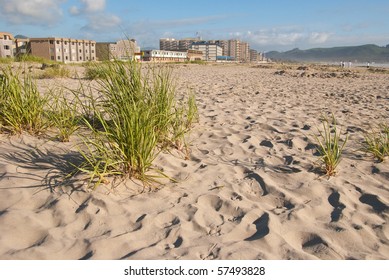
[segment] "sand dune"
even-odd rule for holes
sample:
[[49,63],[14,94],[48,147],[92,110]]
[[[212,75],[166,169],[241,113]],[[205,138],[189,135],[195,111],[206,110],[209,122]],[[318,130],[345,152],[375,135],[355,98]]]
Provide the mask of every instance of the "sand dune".
[[[179,95],[192,90],[196,95],[200,119],[188,138],[191,153],[189,161],[178,153],[161,153],[154,163],[180,182],[165,184],[157,190],[144,190],[141,185],[129,180],[113,189],[108,185],[103,185],[94,191],[88,190],[80,177],[65,182],[61,180],[70,167],[66,160],[78,158],[72,143],[60,143],[27,135],[17,136],[0,135],[0,259],[389,259],[389,162],[377,163],[370,157],[358,151],[365,132],[373,125],[389,121],[389,80],[387,74],[377,74],[359,70],[344,71],[311,66],[300,70],[296,67],[274,66],[265,67],[244,65],[177,65],[174,70]],[[317,158],[314,139],[322,113],[334,113],[343,132],[349,134],[349,141],[337,175],[329,179],[317,172]]]

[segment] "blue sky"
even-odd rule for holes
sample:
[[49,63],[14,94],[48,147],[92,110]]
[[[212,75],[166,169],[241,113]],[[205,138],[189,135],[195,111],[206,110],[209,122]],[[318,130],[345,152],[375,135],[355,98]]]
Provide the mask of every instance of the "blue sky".
[[22,34],[31,37],[46,37],[50,36],[92,39],[98,41],[115,41],[127,36],[136,39],[141,47],[159,47],[159,38],[172,37],[177,39],[196,36],[197,33],[204,39],[229,39],[234,38],[249,42],[251,47],[260,51],[285,50],[296,48],[305,49],[315,47],[326,47],[369,44],[385,45],[389,44],[389,0],[328,0],[324,1],[306,0],[271,0],[243,0],[239,1],[221,0],[149,0],[145,1],[139,0],[120,1],[116,0],[0,0],[0,31],[10,32],[15,35]]

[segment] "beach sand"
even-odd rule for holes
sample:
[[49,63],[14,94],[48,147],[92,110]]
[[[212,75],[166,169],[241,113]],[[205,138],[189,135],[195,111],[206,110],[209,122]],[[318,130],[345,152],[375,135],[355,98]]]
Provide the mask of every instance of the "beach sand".
[[[380,123],[389,123],[389,74],[373,73],[360,69],[338,69],[333,67],[265,64],[261,65],[216,64],[211,65],[176,65],[173,72],[179,96],[195,92],[199,111],[199,120],[188,137],[190,152],[189,159],[177,152],[159,154],[155,162],[156,166],[178,181],[147,189],[137,182],[129,180],[114,187],[102,184],[94,191],[89,190],[84,181],[76,177],[64,183],[61,178],[71,169],[67,161],[80,157],[74,147],[75,135],[68,144],[24,134],[20,136],[0,135],[0,259],[222,259],[265,259],[269,260],[300,259],[389,259],[389,161],[378,163],[370,156],[359,151],[366,131]],[[329,178],[318,172],[319,157],[316,152],[314,135],[318,135],[322,114],[335,114],[342,136],[347,132],[349,139],[336,176]],[[77,79],[59,79],[55,80],[37,80],[41,88],[54,84],[77,85]]]

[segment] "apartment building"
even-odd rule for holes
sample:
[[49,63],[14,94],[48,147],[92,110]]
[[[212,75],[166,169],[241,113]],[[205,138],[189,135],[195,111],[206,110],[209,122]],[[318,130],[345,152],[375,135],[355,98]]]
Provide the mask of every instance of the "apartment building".
[[12,35],[12,34],[5,32],[0,32],[0,58],[13,57],[14,55],[14,38]]
[[229,41],[227,40],[212,40],[208,42],[214,43],[220,46],[223,50],[223,56],[228,57],[226,56],[230,56],[229,43]]
[[235,61],[240,61],[241,52],[240,51],[240,41],[235,39],[231,39],[233,40],[228,40],[228,45],[229,51],[228,55],[232,57],[234,57]]
[[202,51],[203,55],[203,60],[208,61],[217,61],[217,57],[222,56],[223,54],[223,50],[219,45],[205,41],[200,41],[202,42],[197,42],[193,43],[191,49],[193,50]]
[[201,41],[197,38],[187,38],[185,39],[180,39],[179,42],[179,51],[187,51],[191,49],[192,44]]
[[118,60],[125,60],[140,59],[140,48],[137,44],[136,40],[132,39],[128,39],[126,40],[120,40],[116,42],[96,43],[96,53],[97,59],[101,61],[117,59]]
[[160,41],[160,50],[171,51],[175,51],[179,50],[179,41],[173,38],[161,38]]
[[250,49],[250,62],[255,62],[259,61],[259,56],[257,51],[253,49]]
[[188,61],[201,61],[203,58],[203,52],[198,50],[193,50],[189,49],[191,50],[187,50]]
[[142,57],[143,61],[158,62],[183,62],[188,60],[188,56],[187,52],[174,51],[158,50],[144,50],[142,51],[143,55]]
[[160,50],[179,51],[183,52],[188,50],[191,49],[192,44],[196,42],[198,42],[201,40],[198,38],[188,38],[177,40],[173,38],[163,38],[161,39],[160,40]]
[[250,60],[250,47],[248,43],[246,42],[240,42],[240,60],[238,61],[245,62],[249,62]]
[[96,42],[89,40],[81,40],[66,38],[49,37],[47,38],[30,38],[29,41],[31,52],[32,55],[45,58],[50,60],[67,63],[74,62],[96,61]]

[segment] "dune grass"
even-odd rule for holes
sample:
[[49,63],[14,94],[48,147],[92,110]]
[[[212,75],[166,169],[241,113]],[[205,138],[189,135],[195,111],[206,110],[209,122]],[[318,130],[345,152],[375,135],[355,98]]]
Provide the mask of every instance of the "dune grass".
[[336,169],[340,162],[341,161],[342,153],[349,137],[347,136],[343,139],[341,139],[341,131],[337,127],[337,122],[333,114],[330,121],[328,117],[324,117],[322,121],[322,126],[323,130],[318,129],[319,136],[314,136],[318,144],[318,151],[320,155],[321,164],[324,172],[328,176],[334,176],[336,173]]
[[39,93],[35,82],[27,70],[23,74],[16,71],[14,71],[9,67],[2,70],[1,74],[0,85],[1,92],[0,101],[0,123],[2,123],[3,128],[1,128],[13,133],[21,133],[22,131],[26,131],[31,134],[39,134],[46,130],[50,124],[47,115],[46,110],[49,98],[48,96],[42,97]]
[[10,63],[14,62],[14,58],[4,57],[0,57],[0,64],[12,64]]
[[[176,113],[183,111],[176,99],[171,70],[165,67],[153,67],[142,72],[141,65],[131,61],[125,62],[115,61],[113,62],[93,65],[99,74],[99,97],[90,97],[90,104],[93,116],[84,119],[85,124],[92,132],[92,137],[84,138],[83,144],[87,148],[79,148],[85,160],[83,164],[77,168],[82,172],[88,174],[90,181],[95,187],[101,183],[107,182],[108,178],[117,175],[126,176],[138,179],[147,184],[155,182],[157,177],[166,176],[158,170],[152,167],[153,161],[162,149],[171,145],[175,140],[174,127],[188,122],[186,113]],[[195,104],[192,100],[191,114],[193,115]],[[152,168],[153,172],[149,172]]]
[[67,78],[71,76],[70,70],[58,64],[55,64],[51,66],[44,69],[43,73],[39,74],[37,77],[37,78],[42,79],[46,79],[63,78]]
[[49,94],[52,100],[49,107],[48,116],[52,126],[56,129],[57,133],[57,139],[62,142],[69,142],[71,136],[80,128],[81,124],[80,107],[79,101],[76,97],[72,100],[69,100],[64,96],[63,89],[61,89],[57,92],[51,90]]
[[388,155],[389,157],[389,126],[386,124],[380,124],[378,128],[376,129],[372,129],[371,132],[365,134],[365,141],[362,150],[370,154],[375,158],[376,158],[378,162],[383,162]]

